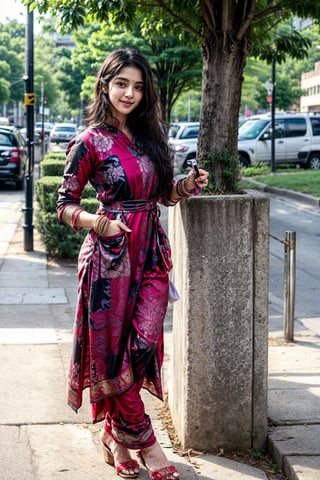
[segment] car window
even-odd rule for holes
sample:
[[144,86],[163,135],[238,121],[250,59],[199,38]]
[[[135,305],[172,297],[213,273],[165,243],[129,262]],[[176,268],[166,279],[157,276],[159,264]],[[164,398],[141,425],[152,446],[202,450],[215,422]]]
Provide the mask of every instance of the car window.
[[275,138],[284,138],[285,136],[285,124],[283,119],[276,119],[275,122]]
[[178,126],[180,125],[171,125],[168,133],[168,136],[172,138],[175,138],[180,127]]
[[305,118],[298,117],[296,118],[285,119],[286,127],[286,136],[289,137],[297,137],[306,135],[307,131],[307,127],[306,120]]
[[318,118],[311,118],[312,134],[315,136],[320,136],[320,117]]
[[25,145],[25,141],[23,137],[19,131],[17,131],[16,134],[16,140],[20,147],[24,147]]
[[2,132],[0,132],[0,145],[7,146],[15,146],[14,137],[13,135]]
[[194,138],[198,138],[199,132],[199,127],[187,127],[182,133],[181,137],[179,138],[183,139]]
[[251,140],[257,138],[257,137],[267,125],[271,121],[268,119],[253,119],[246,121],[239,129],[239,139],[244,140]]
[[58,132],[75,132],[75,127],[69,126],[59,126],[55,128],[55,131]]

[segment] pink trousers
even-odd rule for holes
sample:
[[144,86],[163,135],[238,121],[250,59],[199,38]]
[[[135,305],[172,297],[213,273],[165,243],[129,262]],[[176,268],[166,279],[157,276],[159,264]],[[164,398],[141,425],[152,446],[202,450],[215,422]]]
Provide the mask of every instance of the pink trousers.
[[146,414],[140,392],[143,381],[143,378],[136,382],[127,390],[123,394],[105,397],[104,401],[107,412],[104,424],[104,428],[113,438],[116,442],[129,449],[143,449],[149,447],[155,443],[156,439],[151,423],[150,417]]

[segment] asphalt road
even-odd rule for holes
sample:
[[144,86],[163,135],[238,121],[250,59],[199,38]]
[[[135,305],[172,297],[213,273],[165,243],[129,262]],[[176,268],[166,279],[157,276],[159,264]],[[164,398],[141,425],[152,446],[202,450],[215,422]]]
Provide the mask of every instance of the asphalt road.
[[270,261],[269,304],[269,317],[271,321],[283,316],[283,289],[284,267],[284,239],[286,231],[296,231],[296,267],[295,274],[296,278],[295,299],[295,317],[298,322],[312,322],[315,317],[320,317],[320,209],[270,194],[270,248],[269,257]]

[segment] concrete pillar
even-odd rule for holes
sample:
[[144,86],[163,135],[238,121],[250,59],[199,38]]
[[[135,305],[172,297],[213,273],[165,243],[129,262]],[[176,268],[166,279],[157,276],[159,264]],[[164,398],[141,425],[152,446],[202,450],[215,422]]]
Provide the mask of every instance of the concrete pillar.
[[264,194],[249,189],[242,195],[208,196],[193,197],[169,210],[169,233],[174,263],[173,278],[182,299],[174,304],[172,349],[168,377],[168,401],[174,425],[183,447],[211,451],[221,447],[233,449],[262,448],[265,444],[267,433],[268,270],[269,260],[269,200]]

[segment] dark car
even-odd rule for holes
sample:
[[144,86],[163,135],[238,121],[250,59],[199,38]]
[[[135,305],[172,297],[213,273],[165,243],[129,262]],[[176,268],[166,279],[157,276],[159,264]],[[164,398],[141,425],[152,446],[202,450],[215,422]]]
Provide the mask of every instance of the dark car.
[[0,182],[5,182],[9,181],[14,182],[17,190],[23,189],[24,185],[25,175],[27,160],[27,151],[25,142],[19,130],[14,127],[4,126],[0,126]]

